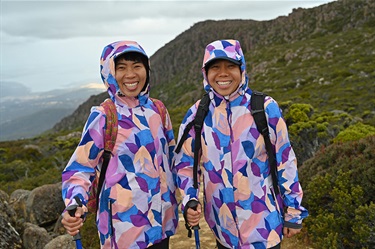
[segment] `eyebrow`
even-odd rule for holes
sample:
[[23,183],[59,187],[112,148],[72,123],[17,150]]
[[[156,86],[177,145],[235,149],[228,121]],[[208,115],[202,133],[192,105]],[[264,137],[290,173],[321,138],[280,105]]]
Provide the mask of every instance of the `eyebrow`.
[[[124,65],[127,64],[123,61],[125,60],[122,60],[117,62],[116,61],[116,66],[122,64],[120,65]],[[133,62],[132,63],[132,64],[143,63],[140,61],[126,60],[125,61]]]

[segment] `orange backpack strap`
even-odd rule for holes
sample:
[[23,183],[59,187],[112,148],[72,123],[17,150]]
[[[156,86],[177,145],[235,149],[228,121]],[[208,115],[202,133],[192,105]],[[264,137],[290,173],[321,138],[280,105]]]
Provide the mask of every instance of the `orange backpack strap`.
[[154,98],[150,98],[153,102],[157,108],[158,110],[158,112],[161,117],[164,128],[166,124],[166,117],[167,111],[165,106],[162,101],[159,100]]
[[95,178],[90,189],[89,198],[87,205],[88,210],[92,213],[96,213],[98,208],[100,194],[105,178],[106,171],[111,157],[112,155],[112,151],[115,145],[116,140],[118,131],[118,120],[116,107],[113,101],[109,98],[100,104],[104,109],[106,117],[106,124],[104,138],[104,151],[102,156],[103,158],[102,167],[98,177]]
[[104,150],[111,152],[112,152],[113,148],[114,148],[117,136],[118,128],[118,122],[116,106],[112,100],[108,98],[103,103],[102,101],[101,105],[104,109],[106,116],[106,126],[104,140]]

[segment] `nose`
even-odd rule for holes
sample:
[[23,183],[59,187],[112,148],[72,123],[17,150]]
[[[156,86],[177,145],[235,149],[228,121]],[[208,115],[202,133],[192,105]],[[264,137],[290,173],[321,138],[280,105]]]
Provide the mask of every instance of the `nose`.
[[135,73],[133,69],[131,68],[127,68],[124,74],[126,78],[131,78],[135,77]]
[[219,76],[228,76],[228,68],[227,70],[226,66],[220,66],[219,71]]

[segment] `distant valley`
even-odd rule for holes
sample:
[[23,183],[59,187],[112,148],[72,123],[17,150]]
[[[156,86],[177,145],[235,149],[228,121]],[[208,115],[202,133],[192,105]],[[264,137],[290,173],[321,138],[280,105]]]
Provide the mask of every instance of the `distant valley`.
[[0,112],[0,141],[15,140],[25,138],[30,138],[40,134],[45,131],[50,129],[63,118],[73,113],[74,110],[91,96],[96,95],[104,91],[105,89],[88,87],[60,89],[46,92],[40,92],[34,93],[27,91],[16,91],[8,88],[14,87],[15,84],[8,86],[2,82],[1,87]]

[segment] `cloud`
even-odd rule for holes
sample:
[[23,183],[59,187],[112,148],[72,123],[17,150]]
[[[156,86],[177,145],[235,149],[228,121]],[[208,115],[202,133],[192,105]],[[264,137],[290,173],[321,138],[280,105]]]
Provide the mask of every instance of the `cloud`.
[[275,18],[281,13],[288,14],[293,6],[310,6],[324,1],[200,1],[81,1],[19,1],[2,1],[2,19],[1,30],[9,36],[38,38],[43,39],[64,39],[76,37],[82,37],[117,36],[124,33],[133,35],[138,34],[166,34],[172,31],[179,30],[183,27],[187,28],[200,20],[215,19],[247,19],[262,20]]

